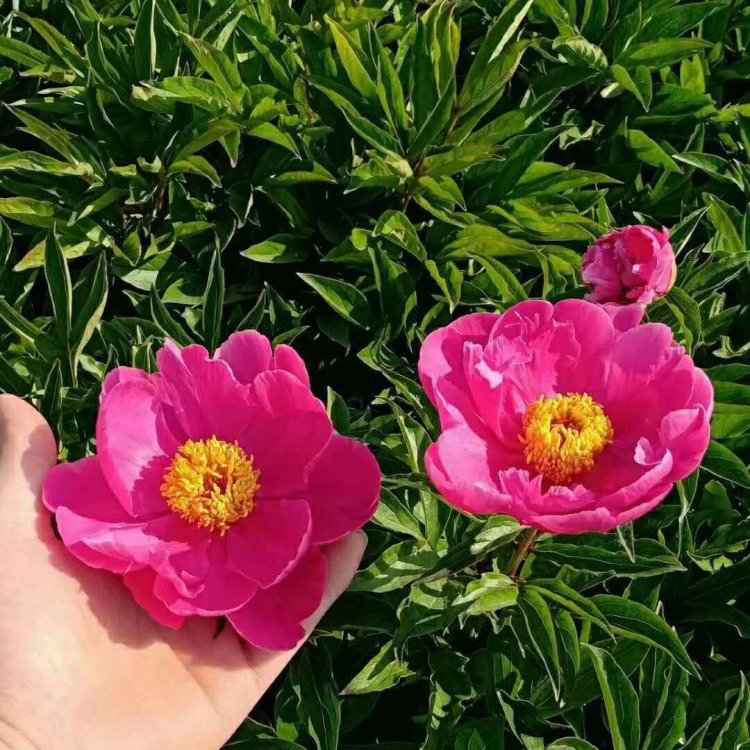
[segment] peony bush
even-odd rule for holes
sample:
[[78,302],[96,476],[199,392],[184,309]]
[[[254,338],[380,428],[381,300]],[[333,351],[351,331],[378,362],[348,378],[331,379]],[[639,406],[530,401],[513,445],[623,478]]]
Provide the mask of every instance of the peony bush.
[[45,484],[43,518],[80,562],[117,576],[152,617],[174,628],[190,617],[211,617],[264,650],[292,647],[319,600],[325,545],[364,525],[370,540],[362,571],[227,747],[255,750],[505,750],[733,750],[747,745],[750,690],[746,682],[750,552],[750,369],[748,331],[749,190],[748,5],[745,1],[519,0],[480,2],[221,0],[19,0],[2,8],[0,43],[0,389],[35,402],[57,432],[62,459]]

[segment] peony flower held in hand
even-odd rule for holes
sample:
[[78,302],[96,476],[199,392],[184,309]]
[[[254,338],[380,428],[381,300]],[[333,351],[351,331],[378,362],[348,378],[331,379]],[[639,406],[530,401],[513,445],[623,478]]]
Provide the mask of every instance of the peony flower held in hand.
[[646,305],[667,294],[675,283],[677,272],[675,256],[666,230],[660,231],[644,225],[632,225],[603,236],[587,250],[583,260],[582,280],[592,288],[587,297],[593,302],[624,304],[636,303]]
[[670,328],[660,324],[639,325],[643,310],[637,307],[604,307],[581,300],[567,300],[554,305],[539,300],[520,303],[503,314],[480,313],[466,316],[427,337],[420,355],[419,374],[428,396],[438,410],[443,432],[426,454],[426,469],[433,483],[450,504],[473,514],[510,514],[522,523],[547,532],[571,534],[609,530],[643,516],[661,502],[676,483],[697,469],[709,443],[714,394],[709,379],[674,341]]
[[212,359],[204,347],[193,345],[182,350],[169,341],[157,355],[158,373],[151,375],[132,368],[118,368],[105,379],[97,425],[98,456],[56,466],[47,477],[43,491],[44,504],[55,513],[61,540],[83,563],[120,574],[138,603],[162,625],[179,628],[186,617],[226,615],[237,631],[251,644],[270,651],[294,647],[304,636],[302,622],[316,611],[322,600],[326,579],[326,559],[320,548],[362,527],[374,514],[380,491],[380,468],[366,446],[335,433],[323,404],[311,394],[307,371],[300,357],[288,345],[272,348],[267,338],[252,330],[231,335]]

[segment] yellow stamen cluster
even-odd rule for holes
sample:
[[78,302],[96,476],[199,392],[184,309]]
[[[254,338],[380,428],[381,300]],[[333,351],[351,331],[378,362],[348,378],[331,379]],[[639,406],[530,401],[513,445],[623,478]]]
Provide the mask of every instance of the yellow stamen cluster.
[[596,458],[606,446],[612,443],[614,435],[612,425],[602,406],[585,393],[571,393],[551,398],[544,397],[529,406],[523,421],[523,432],[519,437],[525,448],[525,460],[551,483],[557,485],[566,484],[578,475],[593,468]]
[[253,456],[248,456],[236,442],[229,443],[213,437],[207,440],[188,441],[179,448],[164,476],[161,492],[171,510],[188,521],[224,535],[230,525],[248,516],[254,508],[254,499],[260,487],[259,481],[260,471],[253,469]]

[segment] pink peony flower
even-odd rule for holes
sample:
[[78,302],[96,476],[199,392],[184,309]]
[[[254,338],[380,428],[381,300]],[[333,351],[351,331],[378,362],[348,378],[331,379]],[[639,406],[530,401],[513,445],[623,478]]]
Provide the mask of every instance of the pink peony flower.
[[584,282],[592,288],[587,297],[593,302],[627,304],[633,302],[646,305],[667,294],[676,281],[677,269],[674,252],[666,229],[661,232],[645,225],[632,225],[603,236],[587,250],[583,260],[582,275]]
[[231,335],[212,359],[204,347],[193,345],[182,350],[169,341],[157,355],[159,373],[151,375],[132,368],[118,368],[105,379],[97,425],[98,456],[56,466],[48,475],[42,492],[45,505],[55,513],[60,536],[69,550],[87,565],[120,574],[138,603],[160,624],[178,629],[188,616],[225,616],[250,644],[272,650],[292,648],[305,635],[301,623],[321,605],[326,581],[326,559],[320,548],[363,526],[374,514],[380,491],[380,468],[366,446],[335,433],[323,404],[311,394],[306,366],[290,346],[272,348],[267,338],[251,330]]
[[567,300],[554,305],[539,300],[520,303],[503,314],[480,313],[464,317],[430,334],[423,345],[419,365],[419,375],[429,397],[438,410],[443,432],[426,454],[426,469],[433,483],[450,504],[473,514],[510,514],[522,523],[548,532],[571,534],[608,530],[639,518],[659,504],[677,482],[697,469],[709,443],[714,394],[709,379],[674,341],[670,328],[660,324],[639,325],[641,313],[636,307],[604,307],[580,300]]

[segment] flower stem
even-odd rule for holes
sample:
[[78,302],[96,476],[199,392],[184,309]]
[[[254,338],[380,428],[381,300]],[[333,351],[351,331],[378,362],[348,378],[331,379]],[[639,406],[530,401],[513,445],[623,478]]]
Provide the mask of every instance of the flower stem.
[[511,577],[515,577],[520,567],[540,533],[537,529],[532,528],[528,528],[521,534],[514,553],[507,570],[507,575]]

